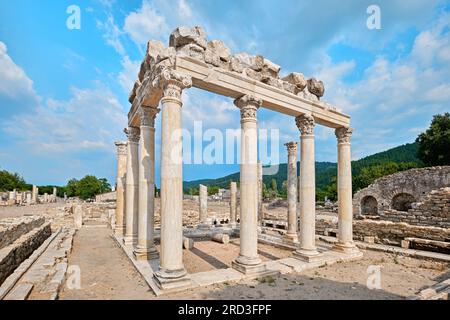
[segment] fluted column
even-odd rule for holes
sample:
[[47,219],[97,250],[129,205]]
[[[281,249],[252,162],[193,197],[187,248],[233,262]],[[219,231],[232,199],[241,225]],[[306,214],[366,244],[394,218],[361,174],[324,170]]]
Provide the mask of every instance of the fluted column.
[[337,181],[338,187],[338,242],[333,249],[335,250],[349,253],[358,251],[353,241],[353,234],[352,225],[353,221],[352,200],[352,183],[351,160],[350,140],[353,129],[342,127],[335,130],[335,133],[338,140],[338,177]]
[[154,126],[156,114],[160,111],[156,108],[152,107],[141,106],[140,115],[141,124],[140,122],[139,165],[139,192],[138,215],[138,236],[137,245],[134,252],[135,259],[146,260],[157,258],[158,254],[154,242],[154,224],[155,190],[155,163],[155,130]]
[[236,225],[237,217],[237,183],[235,182],[231,182],[230,185],[230,222],[233,227]]
[[319,254],[316,249],[315,240],[315,180],[314,133],[315,119],[310,115],[304,115],[296,117],[296,122],[297,126],[301,132],[300,182],[300,217],[299,240],[299,249],[294,252],[294,256],[302,260],[309,262],[316,258]]
[[138,217],[138,180],[139,170],[138,147],[140,132],[139,128],[135,127],[130,127],[124,131],[128,137],[127,154],[126,195],[125,206],[126,226],[125,228],[124,245],[133,245],[137,239]]
[[163,91],[162,107],[161,161],[161,235],[160,258],[160,268],[154,275],[157,284],[163,289],[186,286],[190,285],[190,279],[184,266],[182,256],[182,242],[183,238],[182,217],[183,186],[182,167],[182,102],[181,97],[183,89],[188,88],[192,85],[191,78],[170,69],[164,69],[158,77],[157,83]]
[[288,153],[287,174],[287,196],[288,206],[287,219],[288,225],[287,232],[285,236],[285,240],[289,242],[298,242],[297,229],[297,142],[290,142],[285,144],[287,148]]
[[249,95],[247,95],[235,100],[235,105],[241,110],[241,152],[240,177],[240,253],[236,260],[232,262],[232,266],[237,270],[246,274],[252,273],[256,273],[263,270],[257,250],[258,209],[258,185],[257,162],[257,111],[261,104],[261,100]]
[[262,193],[263,177],[263,173],[262,162],[258,161],[257,166],[258,186],[258,224],[260,227],[264,218],[263,213],[263,197]]
[[116,203],[115,216],[116,223],[114,231],[116,235],[123,236],[125,232],[125,217],[124,213],[125,197],[125,181],[126,177],[127,155],[127,143],[119,141],[115,143],[117,150],[117,164],[116,197]]

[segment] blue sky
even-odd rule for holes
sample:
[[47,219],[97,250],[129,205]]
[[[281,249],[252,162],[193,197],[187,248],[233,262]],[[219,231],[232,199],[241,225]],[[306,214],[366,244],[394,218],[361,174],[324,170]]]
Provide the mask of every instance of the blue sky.
[[[355,159],[402,144],[414,141],[418,133],[427,128],[433,115],[450,110],[450,1],[325,1],[268,1],[130,0],[58,0],[0,1],[0,168],[21,173],[30,184],[65,184],[71,177],[80,178],[87,174],[94,174],[114,182],[116,166],[114,140],[125,140],[122,130],[127,124],[126,115],[130,106],[126,98],[136,77],[148,40],[156,39],[168,44],[169,33],[179,25],[203,25],[209,38],[223,40],[234,53],[245,52],[262,55],[282,66],[282,74],[295,71],[324,80],[326,91],[323,100],[337,106],[351,116],[354,129],[352,155]],[[186,91],[182,122],[187,130],[192,130],[195,121],[203,121],[203,127],[222,130],[239,128],[239,113],[230,100],[194,89]],[[259,128],[280,129],[279,161],[286,162],[285,142],[298,139],[299,134],[294,119],[268,110],[259,110]],[[336,161],[336,139],[332,130],[316,126],[316,160],[321,161]],[[238,165],[184,165],[184,180],[221,176],[238,170]],[[369,30],[366,25],[367,7],[376,3],[381,9],[381,30]],[[67,9],[72,4],[81,8],[81,30],[70,30],[66,27]],[[159,165],[159,117],[156,137],[157,169]]]

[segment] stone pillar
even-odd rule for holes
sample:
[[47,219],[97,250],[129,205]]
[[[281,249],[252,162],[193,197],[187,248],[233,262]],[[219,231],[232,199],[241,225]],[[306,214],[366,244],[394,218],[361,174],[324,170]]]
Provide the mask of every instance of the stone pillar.
[[57,193],[57,188],[55,187],[53,187],[53,197],[56,203]]
[[31,205],[32,201],[32,194],[29,192],[27,192],[26,195],[26,201],[27,205]]
[[126,179],[125,208],[125,221],[126,225],[125,228],[124,245],[132,245],[137,239],[138,215],[138,176],[139,172],[138,145],[140,134],[139,128],[130,126],[129,128],[124,130],[124,131],[128,138],[127,151]]
[[288,224],[287,233],[284,238],[287,242],[298,242],[297,229],[297,142],[290,142],[285,144],[287,148],[288,153],[287,174],[287,195],[288,207],[287,218]]
[[263,176],[263,172],[262,163],[258,160],[257,166],[258,186],[258,224],[260,227],[264,218],[263,213],[263,196],[262,192]]
[[116,223],[114,232],[116,235],[123,236],[125,232],[125,213],[124,215],[125,207],[125,192],[127,157],[127,142],[116,141],[115,144],[117,148],[117,176],[116,185],[117,183],[116,192],[116,202],[115,217]]
[[235,100],[235,105],[240,108],[241,114],[241,153],[240,178],[240,253],[236,260],[232,262],[232,267],[245,274],[256,274],[265,271],[257,252],[258,232],[258,190],[257,157],[257,110],[261,105],[262,101],[250,95],[246,95]]
[[337,181],[338,187],[338,243],[333,248],[334,250],[349,253],[359,252],[353,241],[353,236],[352,225],[353,221],[352,200],[352,182],[351,161],[350,140],[353,129],[342,127],[335,130],[335,133],[338,140],[338,177]]
[[235,182],[231,182],[230,185],[230,222],[233,227],[236,226],[237,216],[237,183]]
[[154,273],[155,281],[161,289],[166,289],[190,286],[191,282],[183,263],[182,252],[183,230],[182,226],[183,198],[182,155],[182,102],[181,97],[183,89],[188,88],[193,84],[191,78],[170,69],[164,69],[157,77],[155,82],[163,91],[162,105],[161,163],[161,235],[160,258],[160,269]]
[[35,203],[33,204],[37,203],[37,198],[38,194],[37,191],[37,187],[38,186],[34,185],[32,187],[32,203]]
[[141,106],[140,120],[141,120],[140,130],[139,159],[139,193],[138,216],[138,240],[134,255],[136,259],[145,260],[155,259],[159,256],[154,243],[154,218],[155,196],[155,130],[154,126],[156,116],[159,111],[157,108]]
[[310,115],[303,115],[296,118],[296,122],[297,126],[301,132],[301,145],[300,168],[300,214],[299,249],[294,252],[294,256],[302,260],[310,262],[319,256],[318,252],[315,245],[315,177],[314,136],[313,132],[315,124],[314,118]]
[[209,227],[208,222],[207,200],[208,196],[207,187],[203,185],[200,184],[199,187],[199,227]]
[[48,193],[44,193],[44,203],[48,203],[49,202]]

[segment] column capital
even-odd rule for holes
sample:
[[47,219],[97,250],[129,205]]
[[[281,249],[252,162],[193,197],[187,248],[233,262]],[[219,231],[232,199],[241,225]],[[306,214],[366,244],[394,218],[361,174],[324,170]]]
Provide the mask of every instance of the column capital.
[[289,155],[296,154],[297,152],[297,147],[298,143],[296,142],[289,142],[284,145],[288,148],[287,149]]
[[256,117],[258,108],[262,105],[262,100],[253,96],[254,95],[245,95],[236,99],[234,103],[241,111],[241,121],[256,121]]
[[126,155],[127,153],[127,142],[121,141],[116,141],[115,144],[117,148],[117,154],[120,155]]
[[181,102],[181,94],[183,90],[192,86],[192,78],[189,76],[167,67],[160,70],[155,79],[153,85],[155,87],[157,87],[163,90],[163,99],[168,99],[172,98]]
[[141,106],[141,107],[139,111],[140,121],[140,125],[143,126],[148,126],[154,128],[155,124],[155,120],[158,113],[161,110],[155,107]]
[[296,120],[296,124],[302,135],[312,135],[314,130],[315,122],[314,117],[310,115],[305,114],[303,115],[298,116],[294,119]]
[[138,127],[134,127],[130,126],[130,127],[124,129],[124,132],[127,136],[128,137],[128,141],[133,143],[137,143],[139,142],[140,134],[140,130]]
[[350,139],[353,132],[353,129],[349,127],[340,127],[335,130],[335,134],[338,140],[338,143],[350,143]]

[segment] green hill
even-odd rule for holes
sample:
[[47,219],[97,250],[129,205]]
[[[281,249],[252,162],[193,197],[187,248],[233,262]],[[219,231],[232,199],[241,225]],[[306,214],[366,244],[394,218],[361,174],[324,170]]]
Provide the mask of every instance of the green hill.
[[[352,168],[353,178],[357,177],[368,168],[377,168],[380,166],[384,167],[388,164],[399,164],[399,166],[394,166],[388,170],[388,172],[421,166],[421,163],[417,156],[417,151],[418,147],[417,143],[411,143],[400,146],[372,155],[363,158],[352,162]],[[332,162],[316,162],[316,186],[318,190],[324,190],[334,182],[336,178],[337,168],[337,164]],[[228,188],[231,181],[239,181],[240,176],[239,172],[238,172],[216,179],[206,179],[184,182],[184,188],[186,193],[191,188],[197,188],[199,184],[210,186],[216,186],[222,188]],[[275,179],[279,190],[281,190],[283,183],[287,178],[287,163],[279,164],[279,169],[277,174],[263,176],[263,182],[268,187],[271,183],[272,179]],[[299,172],[299,164],[297,167]],[[362,185],[357,186],[362,188]]]

